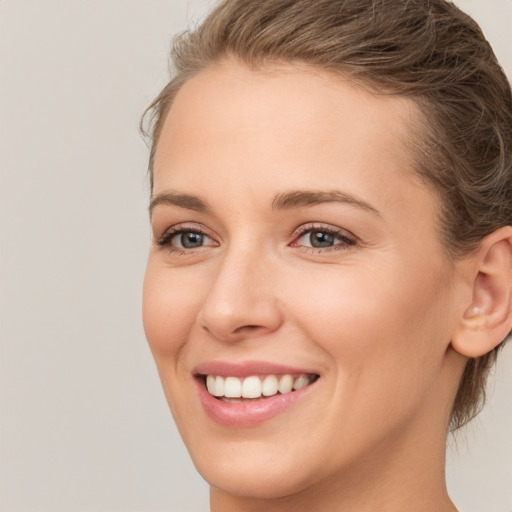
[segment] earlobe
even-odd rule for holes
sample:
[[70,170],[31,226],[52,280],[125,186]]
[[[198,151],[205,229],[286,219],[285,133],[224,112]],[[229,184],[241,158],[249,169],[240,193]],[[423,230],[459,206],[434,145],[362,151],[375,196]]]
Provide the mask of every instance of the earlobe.
[[474,258],[472,282],[473,286],[471,303],[466,308],[451,342],[453,348],[462,355],[471,358],[479,357],[491,351],[505,339],[512,327],[512,226],[507,226],[497,230],[486,237],[483,241],[480,249]]

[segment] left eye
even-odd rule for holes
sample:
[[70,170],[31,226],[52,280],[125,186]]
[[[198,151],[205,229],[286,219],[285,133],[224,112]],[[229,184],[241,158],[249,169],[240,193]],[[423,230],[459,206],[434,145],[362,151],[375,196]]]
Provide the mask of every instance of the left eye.
[[319,249],[324,248],[328,248],[339,245],[354,245],[355,241],[346,236],[341,233],[337,233],[322,229],[311,229],[302,234],[296,241],[294,245],[317,248]]

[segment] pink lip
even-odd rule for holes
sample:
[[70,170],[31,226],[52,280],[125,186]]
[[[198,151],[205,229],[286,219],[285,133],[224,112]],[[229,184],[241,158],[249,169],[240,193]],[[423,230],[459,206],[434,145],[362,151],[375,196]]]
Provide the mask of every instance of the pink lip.
[[317,372],[261,362],[249,362],[238,364],[222,362],[209,362],[197,366],[194,370],[196,386],[200,401],[207,415],[215,422],[221,425],[231,427],[249,427],[271,419],[288,409],[297,402],[306,397],[314,386],[316,382],[298,390],[287,393],[240,403],[231,403],[220,400],[211,395],[207,390],[202,375],[212,375],[245,377],[254,375],[309,374]]

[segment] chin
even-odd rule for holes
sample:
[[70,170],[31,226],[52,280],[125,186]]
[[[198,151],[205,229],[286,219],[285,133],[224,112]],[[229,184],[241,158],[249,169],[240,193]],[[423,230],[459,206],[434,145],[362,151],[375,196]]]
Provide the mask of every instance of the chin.
[[315,475],[319,476],[320,471],[304,464],[305,460],[311,460],[311,457],[303,458],[304,450],[302,449],[297,452],[296,447],[281,439],[277,442],[272,442],[254,439],[250,440],[236,439],[228,443],[218,439],[210,443],[196,442],[201,437],[195,435],[193,439],[184,439],[196,468],[201,475],[212,487],[230,495],[250,497],[264,499],[275,499],[291,495],[301,491],[314,483]]
[[300,467],[298,472],[283,464],[277,464],[273,467],[269,468],[253,462],[242,465],[231,465],[231,461],[221,461],[218,465],[206,467],[200,464],[195,465],[200,474],[212,487],[230,495],[256,499],[269,500],[283,498],[300,492],[313,484],[310,475],[302,474]]

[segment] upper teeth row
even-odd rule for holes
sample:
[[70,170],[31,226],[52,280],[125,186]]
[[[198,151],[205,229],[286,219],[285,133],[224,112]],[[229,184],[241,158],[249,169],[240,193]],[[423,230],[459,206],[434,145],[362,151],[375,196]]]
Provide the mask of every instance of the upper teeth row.
[[269,375],[262,379],[257,376],[252,376],[242,379],[231,376],[227,377],[208,375],[206,379],[206,383],[209,393],[217,397],[242,398],[258,398],[262,396],[272,396],[278,393],[284,394],[304,387],[311,382],[311,377],[305,374],[303,374],[295,378],[291,374],[286,374],[279,377],[273,375]]

